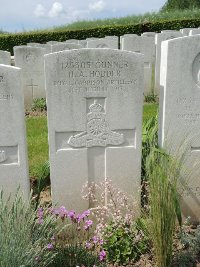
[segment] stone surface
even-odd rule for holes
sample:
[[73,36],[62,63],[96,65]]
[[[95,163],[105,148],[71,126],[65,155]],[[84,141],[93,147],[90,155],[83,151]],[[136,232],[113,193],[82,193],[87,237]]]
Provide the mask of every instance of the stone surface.
[[88,47],[87,46],[87,41],[85,40],[79,40],[78,43],[79,44],[84,48]]
[[153,69],[154,71],[155,57],[155,38],[144,36],[134,36],[130,37],[128,36],[124,36],[122,40],[122,50],[132,51],[133,52],[142,53],[144,56],[144,91],[145,95],[152,93],[153,88],[152,71]]
[[46,96],[44,81],[44,54],[46,53],[45,49],[36,47],[20,46],[14,47],[15,66],[20,67],[22,70],[22,83],[24,95],[25,105],[26,108],[30,108],[34,99],[39,98],[45,98]]
[[169,30],[170,31],[165,30],[160,33],[157,33],[155,38],[156,48],[156,56],[155,73],[155,93],[159,95],[160,83],[160,69],[161,51],[161,43],[166,40],[175,39],[173,38],[183,37],[183,35],[181,32],[177,31],[173,31]]
[[182,28],[184,29],[180,29],[180,31],[183,35],[184,36],[189,36],[190,31],[194,29],[195,28]]
[[193,221],[194,220],[200,221],[200,148],[200,66],[200,35],[195,35],[197,36],[185,37],[163,42],[162,47],[161,72],[161,91],[164,98],[161,97],[160,113],[159,142],[161,146],[166,148],[171,153],[175,154],[177,159],[178,153],[184,153],[184,171],[182,175],[185,179],[187,190],[183,192],[182,205],[183,213],[185,217],[191,216]]
[[189,36],[200,34],[200,29],[198,28],[194,29],[191,29],[189,32]]
[[154,32],[145,32],[141,34],[141,36],[152,37],[156,38],[155,37],[156,33]]
[[140,194],[139,190],[140,184],[141,152],[141,137],[143,94],[143,55],[124,51],[106,49],[80,49],[45,55],[45,64],[48,116],[48,127],[50,151],[50,163],[52,192],[53,202],[65,206],[69,209],[84,210],[93,204],[81,198],[81,188],[87,182],[103,182],[105,178],[112,179],[113,183],[130,194],[133,194],[139,206],[140,200]]
[[79,40],[75,39],[69,39],[64,42],[68,43],[72,43],[77,44],[79,43]]
[[23,192],[26,200],[28,198],[30,190],[28,172],[28,163],[27,154],[26,139],[25,128],[24,105],[23,95],[20,76],[20,69],[13,67],[4,65],[0,65],[0,122],[1,126],[0,135],[0,190],[4,189],[3,191],[7,197],[10,193],[15,194],[19,186]]
[[5,51],[1,50],[0,51],[0,64],[9,65],[11,65],[11,56],[10,52]]
[[87,41],[87,48],[105,48],[118,49],[118,41],[117,39],[107,38],[99,38],[101,39],[91,40]]

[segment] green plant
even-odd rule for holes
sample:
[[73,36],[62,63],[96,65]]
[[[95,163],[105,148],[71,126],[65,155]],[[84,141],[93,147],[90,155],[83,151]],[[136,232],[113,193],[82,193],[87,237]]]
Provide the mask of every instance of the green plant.
[[148,178],[150,195],[149,201],[150,205],[150,222],[151,220],[149,231],[152,240],[154,251],[155,257],[158,267],[170,267],[172,260],[172,256],[173,238],[175,230],[175,226],[176,218],[178,218],[179,223],[181,226],[182,221],[179,202],[178,187],[178,181],[180,177],[181,169],[181,165],[180,161],[173,158],[169,156],[162,150],[153,147],[147,159],[147,164],[146,173]]
[[15,197],[13,196],[7,200],[3,193],[0,194],[0,267],[17,267],[21,266],[25,267],[48,266],[52,262],[55,255],[55,251],[51,250],[50,247],[51,238],[59,232],[55,216],[48,215],[46,216],[47,209],[43,210],[44,216],[40,222],[38,216],[38,211],[36,211],[31,199],[25,202],[19,190]]
[[182,12],[169,14],[152,14],[152,16],[145,16],[139,17],[134,23],[132,18],[124,25],[120,24],[116,25],[115,21],[109,25],[104,21],[101,25],[94,24],[90,22],[87,24],[91,27],[83,29],[82,25],[80,29],[72,30],[66,29],[56,30],[29,32],[14,34],[4,34],[0,35],[0,50],[10,51],[13,55],[13,46],[25,45],[29,42],[35,42],[44,43],[50,40],[60,41],[64,41],[68,39],[85,39],[91,37],[96,37],[100,38],[109,35],[113,35],[120,36],[124,34],[131,33],[139,34],[150,31],[159,32],[164,29],[171,30],[179,30],[180,28],[193,27],[198,27],[200,24],[199,10],[197,10],[187,14],[182,14]]
[[156,95],[152,92],[153,93],[150,93],[144,96],[144,99],[146,103],[157,103],[158,101],[158,96]]
[[36,181],[36,186],[34,188],[34,194],[36,194],[35,202],[36,202],[35,206],[37,210],[39,204],[41,193],[50,183],[50,165],[49,161],[46,161],[38,171],[38,175]]
[[70,246],[61,247],[57,249],[56,250],[57,254],[53,262],[50,266],[51,267],[73,267],[77,266],[92,267],[94,266],[99,267],[106,267],[105,263],[100,263],[99,258],[88,251],[88,250],[80,245],[68,245]]
[[42,111],[40,112],[45,111],[47,110],[46,99],[44,98],[38,98],[33,100],[32,109],[31,107],[32,111]]
[[107,261],[111,263],[126,265],[130,264],[138,260],[142,254],[148,251],[149,247],[149,242],[148,238],[144,233],[137,223],[137,222],[125,223],[124,221],[113,222],[109,223],[104,231],[104,237],[103,235],[104,242],[103,247],[106,252]]

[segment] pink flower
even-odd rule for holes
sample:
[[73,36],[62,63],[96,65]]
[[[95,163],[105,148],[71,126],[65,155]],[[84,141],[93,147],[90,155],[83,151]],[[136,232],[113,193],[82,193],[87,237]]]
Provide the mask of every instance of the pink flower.
[[87,210],[82,213],[82,217],[84,220],[84,218],[89,216],[90,215],[90,211],[88,210]]
[[91,244],[92,243],[86,242],[85,246],[88,250],[90,248]]
[[84,229],[87,230],[88,230],[91,225],[92,227],[93,221],[91,220],[86,220],[85,223]]
[[106,256],[106,252],[103,250],[99,253],[99,257],[100,261],[104,261]]
[[76,211],[72,210],[68,212],[68,217],[71,218],[72,221],[75,217],[75,212]]
[[48,251],[49,250],[52,250],[53,248],[53,244],[51,243],[50,242],[47,246]]
[[64,206],[61,206],[59,210],[59,216],[62,218],[66,217],[68,214],[68,212]]

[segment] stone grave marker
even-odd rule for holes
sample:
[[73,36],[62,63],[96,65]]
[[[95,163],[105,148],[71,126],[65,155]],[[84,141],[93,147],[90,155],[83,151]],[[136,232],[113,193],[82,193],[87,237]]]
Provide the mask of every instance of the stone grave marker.
[[157,33],[155,38],[156,48],[156,56],[155,73],[155,93],[159,95],[160,81],[160,69],[161,51],[161,43],[166,40],[169,40],[175,38],[183,37],[183,34],[180,32],[178,31],[166,30],[159,33]]
[[87,41],[85,40],[79,40],[78,43],[79,44],[84,48],[88,47],[87,46]]
[[72,43],[77,44],[79,43],[79,40],[77,39],[69,39],[64,42],[68,43]]
[[163,42],[162,47],[161,70],[161,90],[164,97],[160,106],[160,113],[159,142],[161,146],[166,148],[171,153],[175,155],[180,152],[184,152],[184,166],[188,174],[182,173],[187,183],[186,189],[183,193],[182,202],[182,209],[185,217],[191,216],[193,221],[194,220],[200,221],[200,73],[200,35],[195,35],[197,36],[185,37]]
[[62,205],[66,205],[67,209],[84,210],[93,204],[81,198],[81,188],[87,182],[101,183],[106,179],[111,179],[115,185],[135,197],[139,207],[140,199],[140,191],[141,145],[142,111],[143,105],[143,55],[125,51],[106,49],[80,49],[45,55],[45,64],[48,116],[48,127],[50,151],[50,163],[52,192],[53,202]]
[[45,98],[46,96],[44,81],[44,55],[46,52],[46,50],[42,48],[35,47],[21,46],[15,46],[14,49],[15,62],[15,66],[20,67],[22,70],[22,83],[24,94],[25,106],[26,108],[30,108],[34,99],[39,98]]
[[189,32],[189,36],[200,34],[200,29],[198,28],[194,29],[191,29]]
[[0,132],[0,190],[4,191],[6,198],[11,194],[15,194],[19,186],[21,191],[23,191],[25,199],[28,199],[30,191],[30,188],[28,172],[28,167],[27,148],[26,143],[24,102],[21,82],[20,75],[21,69],[13,67],[4,65],[0,65],[0,122],[2,126]]
[[95,40],[91,40],[87,41],[87,48],[105,48],[118,49],[118,40],[110,38],[102,38]]
[[126,36],[122,38],[122,50],[132,51],[133,52],[142,53],[144,56],[144,94],[146,95],[152,93],[153,88],[152,71],[154,69],[155,57],[155,46],[154,37],[153,39],[145,36],[134,36],[130,37]]
[[180,29],[180,31],[183,35],[184,36],[189,36],[190,31],[196,29],[194,28],[182,28],[184,29]]
[[0,64],[9,65],[11,65],[11,56],[10,52],[5,51],[1,50],[0,51]]

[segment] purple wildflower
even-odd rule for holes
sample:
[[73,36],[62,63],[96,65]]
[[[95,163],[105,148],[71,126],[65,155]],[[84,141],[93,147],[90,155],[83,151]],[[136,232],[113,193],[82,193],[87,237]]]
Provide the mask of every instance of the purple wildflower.
[[68,214],[68,212],[64,206],[61,206],[59,210],[59,216],[62,218],[66,217]]
[[84,220],[84,218],[89,216],[90,215],[90,211],[88,210],[87,210],[82,213],[82,217]]
[[75,211],[72,210],[68,212],[68,217],[72,219],[70,220],[74,220],[75,216]]
[[99,257],[100,261],[104,261],[106,256],[106,252],[103,250],[99,253]]
[[91,247],[91,243],[87,242],[86,241],[85,247],[88,249]]
[[53,244],[51,243],[50,242],[47,246],[48,251],[49,250],[52,250],[53,248]]
[[91,225],[92,227],[93,221],[91,220],[86,220],[85,223],[84,229],[87,230],[88,230]]

